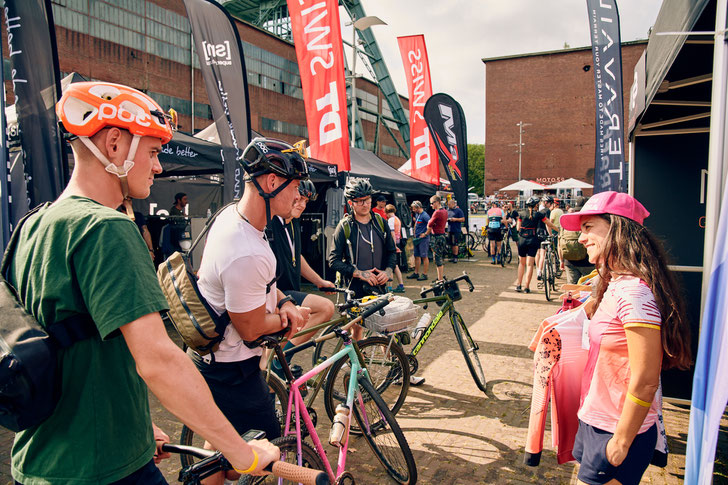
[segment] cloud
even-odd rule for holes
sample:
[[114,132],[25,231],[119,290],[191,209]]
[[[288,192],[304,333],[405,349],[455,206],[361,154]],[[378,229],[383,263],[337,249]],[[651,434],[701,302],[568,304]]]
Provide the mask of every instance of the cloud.
[[[468,124],[469,143],[484,143],[485,117],[485,70],[482,58],[496,57],[561,49],[567,43],[572,47],[590,46],[586,0],[560,0],[547,2],[536,0],[361,0],[367,15],[376,15],[386,22],[388,26],[377,26],[372,29],[396,87],[401,94],[407,95],[406,82],[396,36],[424,34],[428,51],[434,92],[445,92],[451,95],[463,106]],[[622,41],[645,39],[657,16],[661,0],[627,0],[620,7]],[[351,27],[342,27],[343,39],[351,39]],[[349,20],[342,12],[342,24]]]

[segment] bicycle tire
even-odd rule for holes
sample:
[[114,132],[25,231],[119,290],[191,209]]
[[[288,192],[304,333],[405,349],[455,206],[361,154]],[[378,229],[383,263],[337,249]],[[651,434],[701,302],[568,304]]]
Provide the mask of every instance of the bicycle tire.
[[[269,388],[274,395],[275,405],[275,413],[278,420],[281,425],[281,433],[282,435],[285,428],[285,420],[289,398],[289,391],[285,383],[279,378],[275,374],[271,373],[268,377],[267,381]],[[292,412],[292,426],[295,426],[294,416]]]
[[[275,405],[275,413],[281,425],[281,433],[283,433],[288,402],[288,390],[285,384],[276,376],[271,374],[267,381],[269,388],[274,395]],[[195,435],[194,431],[189,428],[184,424],[180,436],[180,444],[202,448],[205,440],[198,435]],[[193,456],[182,453],[180,457],[182,468],[186,468],[193,464],[196,460]],[[294,417],[292,415],[292,425],[295,430],[295,425],[293,421]]]
[[489,239],[485,238],[484,238],[482,243],[483,251],[486,252],[487,256],[490,257],[490,243]]
[[[332,351],[339,340],[336,337],[322,342],[318,342],[315,346],[312,355],[312,364],[314,367],[325,360],[332,355]],[[321,335],[322,336],[333,332],[334,328],[341,326],[343,324],[335,324],[325,328]]]
[[510,242],[508,242],[508,244],[506,247],[506,251],[507,261],[509,265],[512,261],[512,255],[513,257],[512,250],[510,244]]
[[354,417],[364,431],[363,435],[377,458],[392,478],[399,483],[405,485],[417,483],[417,470],[413,455],[406,439],[395,417],[379,394],[375,391],[371,381],[362,378],[359,382],[359,391],[361,395],[361,402],[357,399],[354,404]]
[[468,329],[463,320],[461,315],[456,311],[450,314],[451,323],[455,332],[455,335],[468,368],[475,383],[482,392],[486,393],[486,381],[485,374],[477,354],[478,347],[472,338]]
[[[298,464],[297,459],[297,437],[292,435],[278,438],[270,441],[281,449],[281,460],[290,463]],[[320,470],[325,472],[325,466],[321,458],[313,447],[302,440],[301,444],[302,466],[308,468]],[[260,476],[242,475],[238,481],[238,485],[249,485],[278,484],[278,478],[273,475]],[[291,484],[295,483],[283,479],[280,483],[285,484]]]
[[548,255],[545,255],[546,259],[544,262],[542,274],[542,281],[545,293],[546,300],[551,302],[551,293],[549,275],[551,269],[548,260]]
[[477,241],[473,235],[474,234],[468,233],[465,236],[467,240],[467,247],[471,250],[475,250],[477,245]]
[[[361,340],[357,344],[366,361],[365,365],[378,393],[387,404],[392,414],[396,414],[402,406],[409,390],[410,368],[408,357],[400,345],[395,342],[390,343],[389,338],[377,336]],[[324,402],[326,413],[330,420],[334,419],[336,406],[346,401],[346,387],[350,370],[348,358],[343,358],[333,364],[327,377],[324,392]],[[361,429],[353,423],[349,431],[356,435],[361,435]],[[388,360],[385,354],[388,348],[391,356]],[[377,362],[383,362],[378,366]]]

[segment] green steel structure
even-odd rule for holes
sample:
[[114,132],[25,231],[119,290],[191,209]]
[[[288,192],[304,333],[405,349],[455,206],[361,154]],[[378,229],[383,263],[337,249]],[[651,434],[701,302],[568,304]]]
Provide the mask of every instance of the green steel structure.
[[[378,86],[387,102],[393,118],[384,117],[381,113],[369,113],[377,117],[378,123],[383,120],[392,122],[397,126],[404,142],[403,146],[394,138],[405,157],[409,156],[409,148],[410,132],[409,125],[405,112],[386,65],[371,29],[357,31],[359,37],[360,47],[357,52]],[[292,41],[291,29],[286,0],[267,0],[263,1],[249,0],[230,0],[221,2],[231,15],[260,27],[288,41]],[[366,16],[364,9],[359,0],[338,0],[347,13],[351,22]],[[366,142],[361,125],[361,117],[357,117],[355,143],[356,147],[366,149]],[[349,113],[351,109],[351,100],[349,100]],[[382,124],[389,130],[386,122]]]

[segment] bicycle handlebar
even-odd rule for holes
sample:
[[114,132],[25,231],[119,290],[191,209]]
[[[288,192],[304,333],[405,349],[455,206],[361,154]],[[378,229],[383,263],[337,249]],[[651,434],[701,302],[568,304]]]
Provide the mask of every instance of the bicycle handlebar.
[[443,290],[449,284],[459,281],[463,280],[467,283],[469,291],[472,292],[474,291],[474,286],[467,273],[463,271],[463,274],[451,280],[438,281],[431,284],[430,288],[425,288],[421,290],[420,295],[423,298],[425,298],[427,294],[436,290]]
[[[188,454],[204,460],[198,462],[185,469],[186,472],[194,474],[202,478],[201,474],[212,470],[217,471],[231,470],[232,466],[229,462],[220,452],[182,445],[176,445],[167,443],[161,446],[163,451],[181,454]],[[270,472],[277,477],[296,483],[301,483],[305,485],[329,485],[329,477],[325,472],[318,470],[303,467],[293,464],[281,461],[275,461],[266,466],[265,470]]]
[[[361,321],[377,312],[382,311],[384,307],[388,305],[395,298],[389,293],[368,302],[359,305],[368,307],[357,317],[350,321],[340,328],[340,330],[348,330],[353,326],[360,323]],[[308,343],[316,344],[337,337],[335,333],[331,332],[311,340]]]

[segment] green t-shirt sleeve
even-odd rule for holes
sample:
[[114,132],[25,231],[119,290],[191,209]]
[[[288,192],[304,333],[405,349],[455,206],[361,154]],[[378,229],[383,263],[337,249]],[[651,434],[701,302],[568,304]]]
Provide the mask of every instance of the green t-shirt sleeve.
[[168,305],[159,285],[148,250],[135,225],[132,220],[115,219],[104,221],[88,231],[73,253],[73,268],[85,305],[96,325],[102,338],[106,338],[122,326],[150,313],[166,310]]

